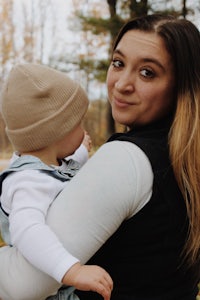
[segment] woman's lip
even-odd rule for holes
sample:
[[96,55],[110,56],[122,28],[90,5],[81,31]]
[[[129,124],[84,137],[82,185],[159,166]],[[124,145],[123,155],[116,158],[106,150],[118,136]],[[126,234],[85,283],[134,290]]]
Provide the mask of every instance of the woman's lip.
[[120,99],[114,98],[113,101],[115,105],[121,108],[125,108],[129,106],[131,106],[129,105],[131,104],[126,101]]

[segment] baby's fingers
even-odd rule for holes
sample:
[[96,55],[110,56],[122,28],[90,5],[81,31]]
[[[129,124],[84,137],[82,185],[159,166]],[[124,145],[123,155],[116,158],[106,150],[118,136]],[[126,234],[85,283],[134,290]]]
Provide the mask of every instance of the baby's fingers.
[[94,291],[100,294],[104,299],[105,300],[110,300],[111,294],[113,287],[113,283],[111,278],[103,278],[95,284],[95,286]]
[[111,290],[112,292],[113,286],[113,281],[110,275],[105,271],[104,277],[105,283],[105,284],[109,285],[108,286]]
[[113,283],[112,279],[108,273],[102,268],[98,266],[90,265],[82,265],[79,263],[74,264],[71,268],[65,275],[62,282],[67,285],[71,285],[75,287],[77,289],[84,291],[93,291],[99,293],[104,299],[105,300],[110,300],[111,294],[113,287]]

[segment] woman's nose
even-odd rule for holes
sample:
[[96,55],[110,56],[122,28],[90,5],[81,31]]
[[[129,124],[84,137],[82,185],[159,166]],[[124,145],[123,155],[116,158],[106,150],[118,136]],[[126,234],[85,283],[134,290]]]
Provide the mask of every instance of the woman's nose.
[[117,80],[115,84],[115,89],[116,87],[117,91],[122,93],[123,92],[132,92],[134,91],[134,87],[133,78],[129,77],[131,76],[125,75],[127,76],[122,76]]

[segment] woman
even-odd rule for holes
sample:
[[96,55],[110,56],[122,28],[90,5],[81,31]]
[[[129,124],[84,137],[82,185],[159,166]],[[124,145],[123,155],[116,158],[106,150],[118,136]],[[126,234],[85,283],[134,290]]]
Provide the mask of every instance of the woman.
[[[114,45],[112,61],[107,74],[108,95],[112,110],[113,118],[118,122],[127,126],[127,133],[113,135],[107,144],[103,145],[75,177],[71,180],[67,190],[61,193],[50,209],[47,221],[62,241],[65,247],[83,263],[99,264],[109,272],[114,282],[112,300],[195,300],[198,291],[197,286],[199,279],[200,218],[199,185],[200,164],[199,160],[200,146],[200,111],[199,107],[200,99],[200,33],[190,21],[157,15],[150,15],[129,21],[121,30]],[[3,248],[0,257],[0,264],[5,276],[0,279],[0,295],[4,299],[45,299],[50,289],[56,289],[57,284],[47,277],[32,268],[15,249]],[[83,292],[78,294],[83,299],[99,299],[96,293]],[[14,291],[9,291],[9,281],[11,269]],[[36,283],[38,288],[38,293],[34,292],[32,287]],[[23,284],[19,283],[23,278]]]

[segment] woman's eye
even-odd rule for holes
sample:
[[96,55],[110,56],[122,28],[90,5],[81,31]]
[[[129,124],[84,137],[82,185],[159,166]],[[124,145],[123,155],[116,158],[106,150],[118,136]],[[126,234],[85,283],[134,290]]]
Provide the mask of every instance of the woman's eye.
[[122,67],[123,65],[123,63],[119,60],[114,59],[116,60],[114,60],[113,58],[112,62],[112,66],[116,68]]
[[140,71],[141,75],[144,77],[149,78],[153,78],[155,75],[153,71],[149,69],[144,69]]

